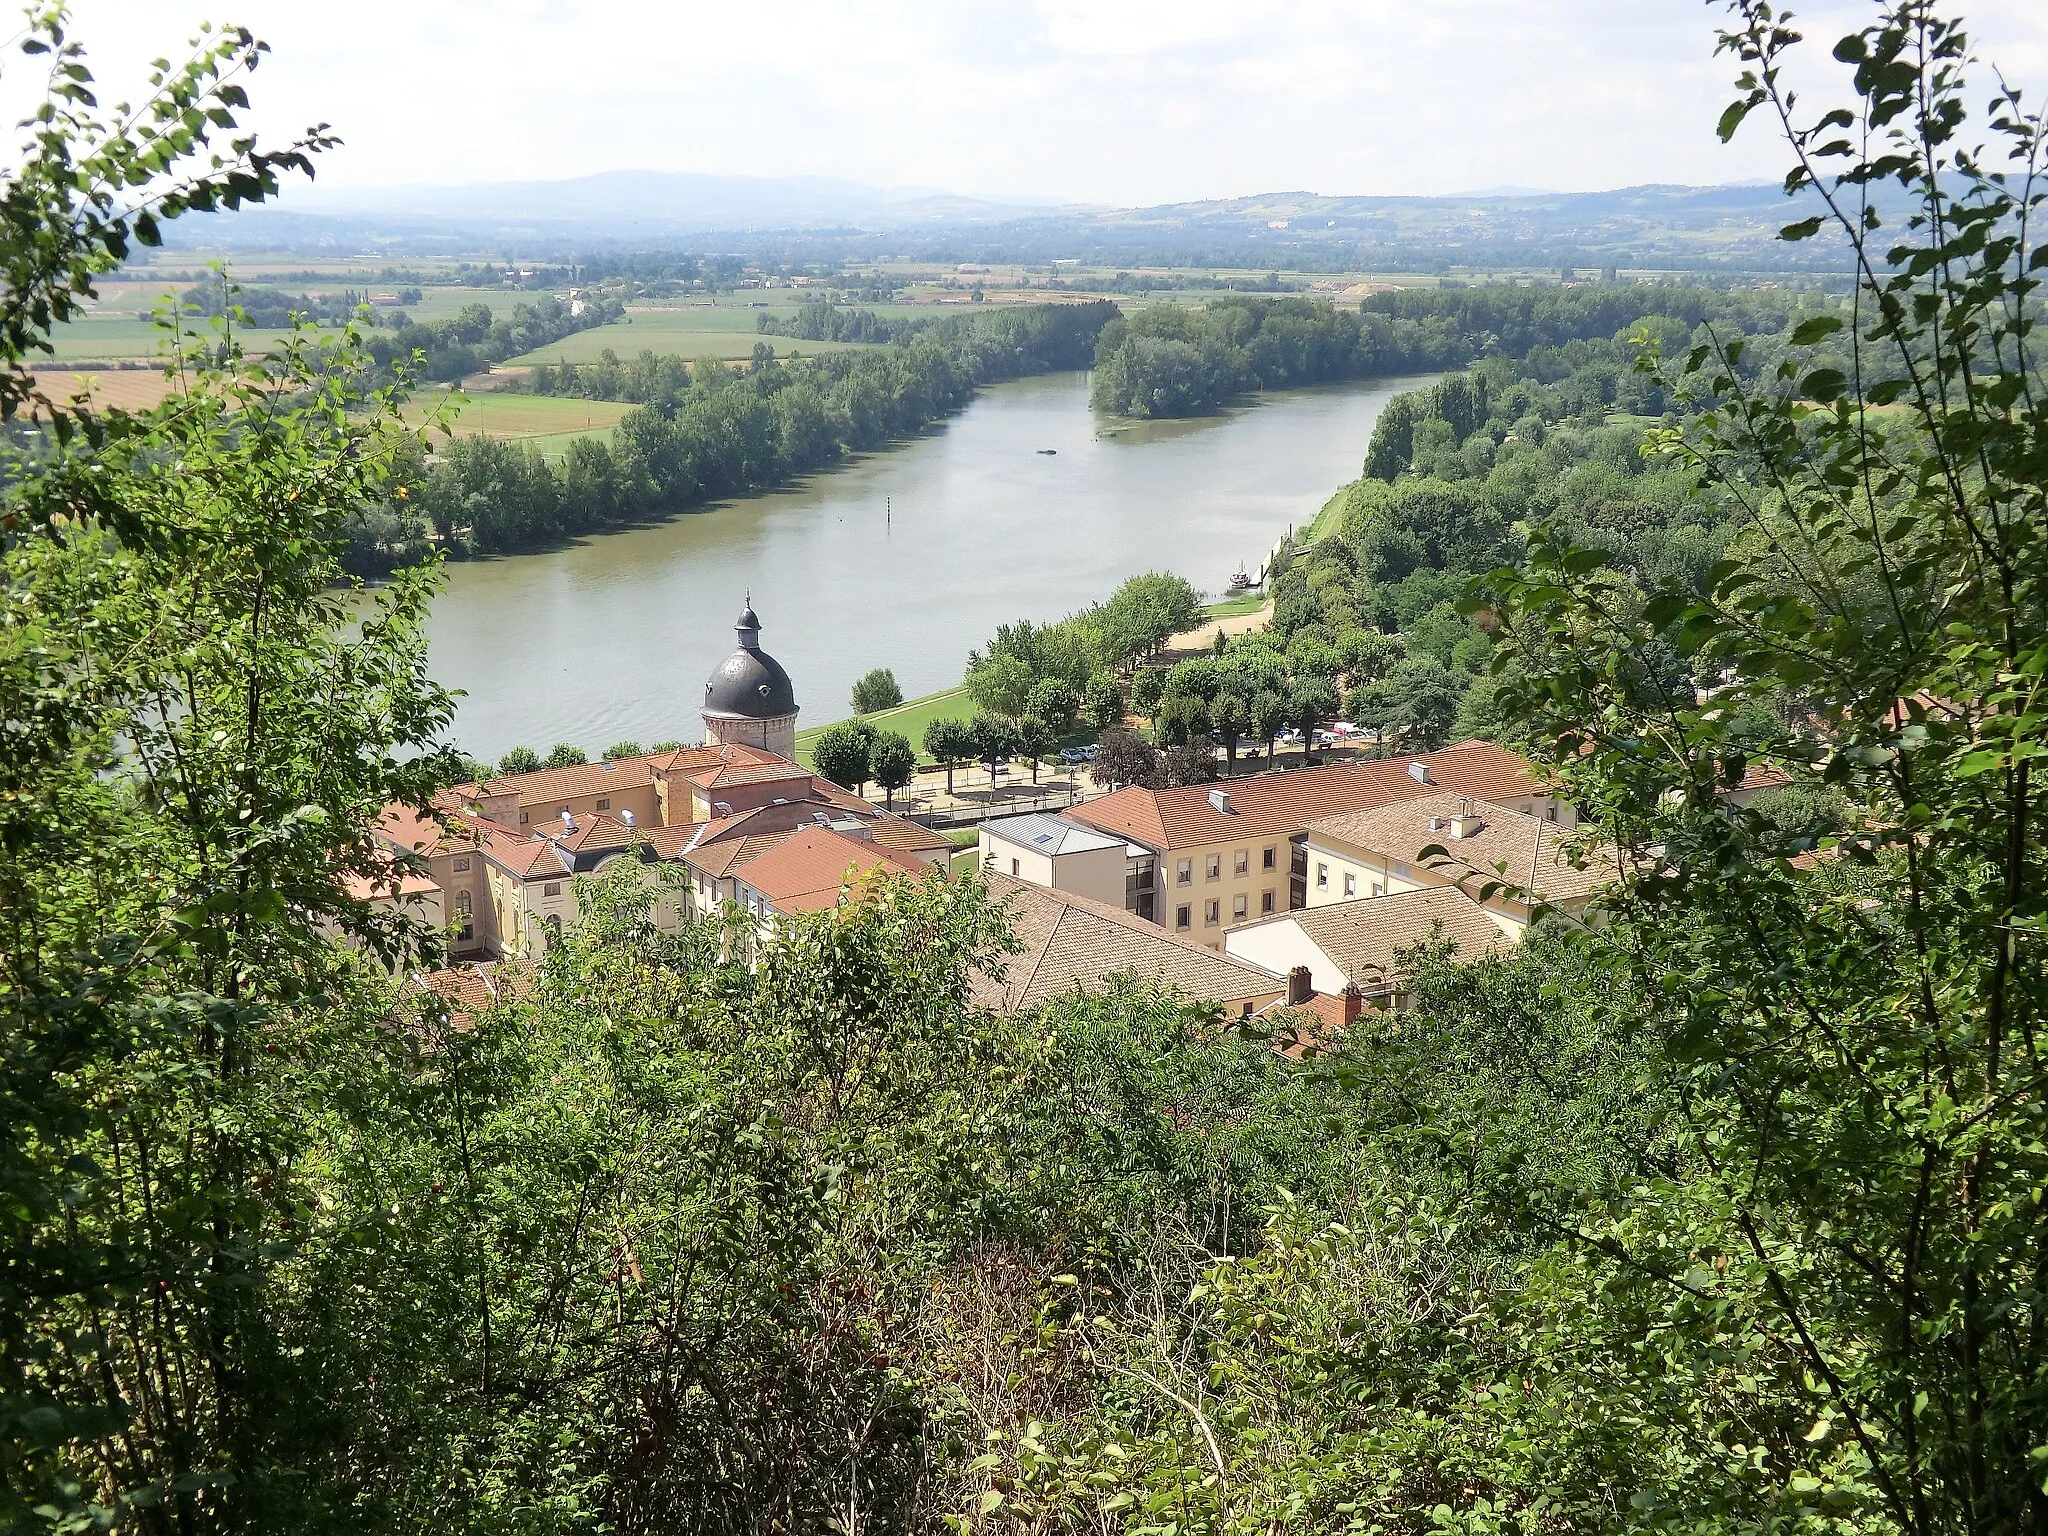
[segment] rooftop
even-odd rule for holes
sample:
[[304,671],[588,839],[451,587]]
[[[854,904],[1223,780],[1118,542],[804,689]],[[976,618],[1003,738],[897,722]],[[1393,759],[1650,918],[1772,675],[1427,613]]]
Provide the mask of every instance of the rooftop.
[[1050,856],[1126,846],[1124,840],[1051,814],[1036,813],[983,822],[982,830],[992,837]]
[[1454,888],[1438,886],[1292,911],[1233,930],[1233,937],[1291,922],[1328,957],[1337,970],[1367,992],[1386,989],[1387,980],[1399,970],[1399,953],[1431,941],[1450,941],[1456,954],[1467,960],[1508,949],[1512,945],[1476,902]]
[[1009,907],[1014,932],[1025,952],[1005,957],[1001,982],[977,970],[973,979],[975,1001],[998,1012],[1017,1013],[1074,990],[1096,988],[1112,976],[1130,974],[1172,987],[1198,1000],[1233,1006],[1268,999],[1284,990],[1284,981],[1249,963],[1210,951],[1123,910],[1064,891],[1052,890],[991,871],[982,876],[994,896]]
[[788,913],[824,909],[837,904],[848,882],[876,872],[924,875],[927,867],[906,854],[815,825],[792,833],[771,849],[748,861],[740,879],[780,912]]
[[[1617,877],[1618,867],[1610,851],[1592,849],[1580,855],[1586,867],[1574,867],[1571,853],[1582,845],[1579,836],[1558,826],[1478,798],[1439,793],[1318,819],[1306,826],[1311,843],[1339,843],[1425,868],[1451,879],[1475,876],[1533,889],[1540,898],[1555,902],[1581,899]],[[1450,825],[1462,809],[1469,810],[1478,824],[1461,838]],[[1424,858],[1421,850],[1432,847],[1444,850]],[[1479,885],[1467,881],[1476,900]]]
[[[1430,754],[1266,772],[1207,784],[1157,790],[1132,786],[1070,809],[1066,817],[1161,851],[1293,833],[1317,818],[1405,800],[1440,789],[1481,798],[1512,798],[1544,793],[1547,788],[1528,761],[1489,742],[1470,741]],[[1220,809],[1211,796],[1219,790],[1228,809]]]

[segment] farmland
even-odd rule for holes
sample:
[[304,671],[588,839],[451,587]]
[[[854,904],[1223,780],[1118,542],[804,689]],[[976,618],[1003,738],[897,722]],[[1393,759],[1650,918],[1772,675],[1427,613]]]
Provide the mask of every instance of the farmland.
[[[755,317],[761,313],[791,314],[795,306],[758,307],[731,301],[721,305],[629,306],[626,323],[581,332],[507,362],[506,367],[528,367],[541,362],[594,363],[607,348],[624,358],[645,350],[688,358],[709,355],[730,359],[749,357],[757,343],[768,341],[780,356],[856,349],[863,344],[804,340],[759,334]],[[882,313],[925,313],[924,308],[900,306],[880,306]]]
[[576,439],[588,436],[605,437],[634,406],[624,403],[489,392],[453,396],[443,391],[428,391],[417,396],[404,408],[407,421],[415,424],[427,420],[437,409],[452,405],[455,411],[448,424],[456,435],[524,440],[550,458],[560,455]]

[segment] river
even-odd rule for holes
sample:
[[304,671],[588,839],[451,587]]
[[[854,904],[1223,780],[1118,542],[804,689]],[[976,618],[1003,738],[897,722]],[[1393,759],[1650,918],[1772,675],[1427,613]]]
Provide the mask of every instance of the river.
[[790,670],[806,725],[846,716],[851,683],[872,666],[890,667],[908,697],[957,684],[968,652],[1009,619],[1052,620],[1109,594],[1124,577],[1153,568],[1177,571],[1205,592],[1219,592],[1237,567],[1253,569],[1283,530],[1306,523],[1340,484],[1356,477],[1378,410],[1413,379],[1289,391],[1214,417],[1102,433],[1087,404],[1087,375],[1070,372],[996,385],[932,433],[796,487],[539,553],[452,564],[429,623],[433,675],[465,693],[454,734],[465,750],[493,759],[515,744],[579,743],[594,756],[614,740],[699,739],[702,680],[733,647],[732,621],[750,596],[763,624],[762,645]]

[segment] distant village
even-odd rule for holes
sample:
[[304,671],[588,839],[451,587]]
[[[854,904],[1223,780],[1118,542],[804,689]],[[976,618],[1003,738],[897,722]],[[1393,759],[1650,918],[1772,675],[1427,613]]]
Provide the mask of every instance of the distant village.
[[[1125,975],[1161,984],[1241,1018],[1293,1009],[1310,1028],[1343,1029],[1366,1007],[1400,1008],[1403,954],[1429,943],[1470,959],[1514,945],[1541,911],[1589,919],[1600,890],[1620,874],[1614,853],[1579,831],[1577,811],[1531,762],[1491,742],[1470,739],[1430,753],[1265,770],[1211,784],[1113,789],[1054,812],[996,816],[981,823],[975,873],[1006,906],[1021,950],[976,976],[978,1002],[1009,1014]],[[704,744],[490,778],[444,789],[429,814],[388,806],[377,828],[390,871],[355,883],[354,894],[446,933],[448,966],[409,979],[462,1015],[518,990],[579,918],[577,882],[626,862],[676,866],[677,877],[659,883],[650,919],[664,932],[737,911],[764,945],[788,919],[839,905],[875,875],[948,875],[956,845],[927,825],[879,806],[796,762],[797,697],[787,671],[760,646],[761,623],[750,607],[736,621],[737,648],[707,678],[701,711]],[[1743,803],[1779,780],[1758,769],[1728,796]]]

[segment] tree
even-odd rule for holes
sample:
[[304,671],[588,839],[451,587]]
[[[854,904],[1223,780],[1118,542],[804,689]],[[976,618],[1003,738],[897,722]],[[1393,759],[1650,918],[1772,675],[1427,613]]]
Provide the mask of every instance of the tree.
[[996,653],[983,658],[969,669],[965,681],[969,695],[983,712],[1013,720],[1023,713],[1036,679],[1030,665],[1016,656],[1005,653]]
[[926,752],[946,769],[946,792],[949,798],[954,794],[954,771],[956,764],[971,757],[975,750],[975,740],[970,722],[944,716],[928,722],[922,741]]
[[891,669],[875,668],[866,673],[854,684],[852,692],[852,706],[856,714],[865,715],[897,707],[903,703],[903,696]]
[[1304,744],[1304,762],[1311,761],[1315,745],[1315,735],[1324,721],[1336,718],[1340,705],[1336,689],[1326,678],[1312,674],[1294,679],[1288,698],[1288,719],[1302,735]]
[[1250,710],[1243,699],[1232,693],[1219,694],[1210,712],[1212,734],[1224,747],[1230,772],[1234,775],[1236,754],[1244,735],[1251,727]]
[[673,753],[682,750],[684,743],[676,738],[655,742],[649,750],[655,754]]
[[870,756],[877,739],[876,729],[862,720],[835,723],[821,731],[812,746],[812,762],[819,773],[828,781],[859,794],[870,776]]
[[1122,691],[1113,675],[1107,672],[1098,672],[1090,676],[1087,687],[1084,709],[1087,722],[1099,732],[1123,724],[1126,706]]
[[1108,728],[1101,734],[1091,772],[1093,777],[1113,789],[1119,786],[1149,783],[1158,769],[1159,759],[1156,749],[1137,732],[1119,725]]
[[987,766],[993,784],[999,764],[1014,755],[1019,749],[1016,728],[1007,720],[998,715],[984,714],[974,718],[969,727],[975,757]]
[[1214,741],[1206,735],[1196,735],[1174,745],[1161,754],[1161,770],[1165,785],[1171,787],[1212,782],[1218,778]]
[[542,759],[532,748],[519,744],[508,750],[500,760],[497,768],[498,774],[509,776],[537,771],[543,766]]
[[868,771],[873,780],[885,789],[885,805],[893,810],[893,794],[910,783],[916,772],[917,754],[908,739],[896,733],[880,732],[876,736],[869,750]]
[[639,742],[628,739],[613,743],[604,750],[603,757],[605,761],[610,761],[643,755],[643,750]]
[[1208,736],[1212,727],[1209,708],[1199,697],[1188,695],[1173,695],[1162,700],[1157,710],[1154,721],[1154,741],[1163,748],[1184,745],[1192,738]]
[[1357,719],[1377,731],[1384,749],[1401,752],[1433,751],[1446,745],[1458,716],[1463,689],[1459,678],[1432,657],[1413,657],[1398,664],[1386,677],[1357,691],[1353,696]]
[[1081,706],[1081,699],[1072,686],[1057,678],[1046,678],[1036,684],[1028,695],[1025,713],[1045,723],[1054,739],[1062,738],[1072,730]]
[[555,768],[585,764],[588,756],[580,746],[567,743],[557,743],[550,750],[545,760],[544,767]]
[[1264,743],[1268,762],[1272,760],[1275,741],[1280,731],[1288,723],[1289,709],[1287,696],[1274,689],[1262,689],[1253,696],[1248,707],[1251,726]]
[[1164,691],[1166,673],[1157,669],[1147,668],[1136,673],[1132,681],[1131,701],[1134,711],[1140,715],[1150,718],[1157,710]]
[[[1757,113],[1784,131],[1806,216],[1781,231],[1793,242],[1830,230],[1855,276],[1852,302],[1807,314],[1790,332],[1782,362],[1752,375],[1740,332],[1713,326],[1664,375],[1681,408],[1650,445],[1698,476],[1739,524],[1705,589],[1670,578],[1641,587],[1561,524],[1538,532],[1526,570],[1490,582],[1519,681],[1513,703],[1582,812],[1623,845],[1627,875],[1582,943],[1644,985],[1627,1025],[1652,1047],[1642,1091],[1674,1107],[1655,1137],[1624,1149],[1612,1224],[1566,1227],[1552,1337],[1569,1327],[1590,1351],[1616,1350],[1615,1399],[1690,1381],[1681,1412],[1696,1436],[1670,1464],[1637,1480],[1636,1504],[1734,1523],[1764,1511],[1855,1506],[1870,1525],[1913,1534],[2021,1529],[2041,1518],[2040,1447],[2048,1442],[2034,1303],[2048,1234],[2048,1110],[2041,1024],[2048,988],[2029,939],[2048,919],[2048,857],[2040,840],[2048,721],[2032,704],[2048,666],[2048,428],[2040,364],[2026,337],[2038,305],[2034,175],[2048,127],[1998,81],[1980,142],[1963,33],[1926,4],[1892,4],[1833,49],[1851,73],[1853,99],[1818,112],[1787,94],[1800,36],[1758,0],[1739,0],[1721,44],[1743,68],[1722,137]],[[1756,758],[1805,768],[1861,809],[1863,825],[1812,870],[1788,862],[1788,829],[1722,801]],[[1706,1420],[1743,1422],[1759,1474],[1740,1491],[1721,1477]],[[1656,650],[1672,641],[1721,681],[1709,703],[1669,680]],[[1622,1356],[1649,1335],[1657,1358]]]
[[1057,742],[1059,734],[1047,720],[1035,714],[1028,713],[1019,721],[1015,738],[1019,748],[1030,761],[1033,785],[1038,783],[1042,757]]

